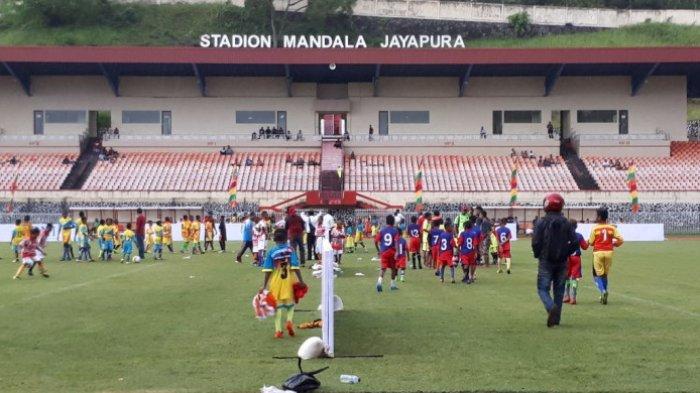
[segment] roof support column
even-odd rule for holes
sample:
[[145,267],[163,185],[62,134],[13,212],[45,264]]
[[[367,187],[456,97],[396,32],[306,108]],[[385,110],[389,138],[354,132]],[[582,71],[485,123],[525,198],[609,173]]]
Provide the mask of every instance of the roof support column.
[[286,86],[288,98],[293,96],[292,89],[293,78],[291,72],[291,67],[287,64],[285,64],[284,67],[285,70]]
[[103,75],[107,81],[115,97],[119,97],[120,93],[119,89],[120,87],[120,78],[118,72],[112,69],[108,66],[104,64],[100,63],[99,67]]
[[565,67],[565,64],[558,64],[550,70],[546,76],[545,81],[545,85],[544,96],[546,97],[550,95],[554,88]]
[[374,97],[378,97],[379,93],[378,89],[379,87],[379,81],[381,70],[381,64],[376,64],[374,73],[372,81],[373,87],[373,95]]
[[631,81],[631,96],[636,96],[640,90],[643,85],[647,83],[648,79],[652,76],[659,67],[660,63],[649,64],[642,72],[632,76]]
[[17,82],[19,82],[23,90],[27,96],[31,96],[31,76],[27,73],[21,71],[18,67],[7,62],[1,63],[11,76],[14,77]]
[[199,67],[196,63],[193,63],[192,66],[194,74],[197,80],[197,84],[201,95],[202,97],[206,97],[207,96],[207,92],[206,77]]
[[463,97],[466,89],[468,85],[472,70],[473,70],[473,64],[470,64],[465,71],[461,76],[459,80],[459,97]]

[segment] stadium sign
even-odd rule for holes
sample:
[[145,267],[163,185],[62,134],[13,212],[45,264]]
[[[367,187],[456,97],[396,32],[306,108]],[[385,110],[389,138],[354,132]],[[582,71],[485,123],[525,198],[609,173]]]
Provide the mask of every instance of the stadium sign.
[[[367,48],[366,39],[361,34],[355,38],[345,35],[283,35],[280,45],[284,48],[300,49],[305,48],[313,48],[328,49],[333,48],[344,49]],[[378,46],[382,48],[400,48],[404,49],[413,48],[465,48],[464,39],[459,35],[454,36],[448,35],[385,35],[383,41]],[[273,48],[273,39],[271,35],[209,34],[202,34],[200,38],[200,47],[207,48]]]

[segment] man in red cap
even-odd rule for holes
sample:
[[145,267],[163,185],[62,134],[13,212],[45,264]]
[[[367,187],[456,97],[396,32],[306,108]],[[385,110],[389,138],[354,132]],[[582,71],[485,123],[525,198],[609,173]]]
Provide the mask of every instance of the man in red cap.
[[305,225],[304,221],[297,213],[295,207],[290,207],[285,221],[285,228],[288,235],[290,247],[295,251],[298,246],[298,253],[301,266],[305,266],[305,250],[303,242],[303,236]]
[[578,240],[574,229],[566,218],[561,213],[565,202],[561,195],[553,193],[547,195],[543,201],[543,205],[546,215],[538,222],[533,234],[532,247],[535,258],[539,260],[537,283],[538,294],[548,314],[547,323],[548,327],[559,325],[567,275],[567,266],[568,257],[577,250]]

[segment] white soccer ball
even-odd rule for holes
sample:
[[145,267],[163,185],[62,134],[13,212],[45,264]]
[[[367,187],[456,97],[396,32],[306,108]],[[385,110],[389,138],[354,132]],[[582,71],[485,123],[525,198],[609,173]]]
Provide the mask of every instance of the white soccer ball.
[[137,263],[138,263],[142,260],[141,259],[138,255],[132,258],[132,262]]

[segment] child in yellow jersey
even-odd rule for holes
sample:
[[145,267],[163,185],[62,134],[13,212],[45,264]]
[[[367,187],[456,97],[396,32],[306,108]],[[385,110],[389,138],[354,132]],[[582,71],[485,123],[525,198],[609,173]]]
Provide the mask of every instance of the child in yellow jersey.
[[104,260],[103,238],[104,229],[105,227],[105,223],[106,223],[104,219],[101,219],[95,231],[96,231],[96,235],[98,243],[99,252],[99,256],[100,260]]
[[131,260],[131,256],[133,249],[135,241],[135,234],[132,230],[132,224],[127,222],[126,226],[126,230],[122,234],[122,257],[121,262],[129,264]]
[[21,225],[21,229],[23,237],[23,239],[29,239],[30,237],[31,232],[32,228],[32,224],[29,215],[25,215],[27,216],[24,216],[23,221]]
[[204,253],[209,249],[214,252],[213,239],[214,241],[215,232],[214,219],[210,216],[206,216],[204,220],[205,239],[204,248]]
[[64,212],[59,220],[61,238],[63,246],[63,254],[60,261],[71,261],[74,257],[73,246],[72,248],[71,240],[72,230],[77,227],[72,218],[68,217],[66,212]]
[[612,263],[613,249],[622,245],[624,241],[617,227],[607,223],[609,214],[607,208],[602,207],[597,210],[597,223],[591,230],[588,243],[593,246],[593,274],[596,285],[600,292],[600,303],[605,305],[608,301],[608,277]]
[[15,222],[15,227],[12,232],[12,241],[11,239],[12,250],[15,256],[14,263],[20,263],[20,244],[24,239],[23,229],[22,225],[22,221],[18,219]]
[[155,260],[162,260],[163,234],[163,229],[161,221],[157,221],[153,227],[152,225],[152,230],[154,239],[153,254]]
[[105,223],[102,227],[101,236],[102,242],[102,246],[101,261],[111,261],[114,248],[115,227],[113,224],[113,220],[110,218],[108,218]]
[[200,240],[201,236],[201,218],[198,214],[194,219],[190,216],[191,223],[190,234],[190,240],[192,244],[192,254],[202,254],[203,252],[201,246]]
[[181,230],[182,242],[180,253],[184,253],[187,252],[190,244],[190,240],[191,222],[186,214],[182,220],[181,226]]
[[145,251],[146,253],[150,252],[149,249],[153,247],[154,241],[153,222],[152,220],[148,220],[145,229]]
[[170,217],[165,217],[163,225],[163,245],[167,247],[170,253],[174,253],[173,247],[172,244],[172,222]]

